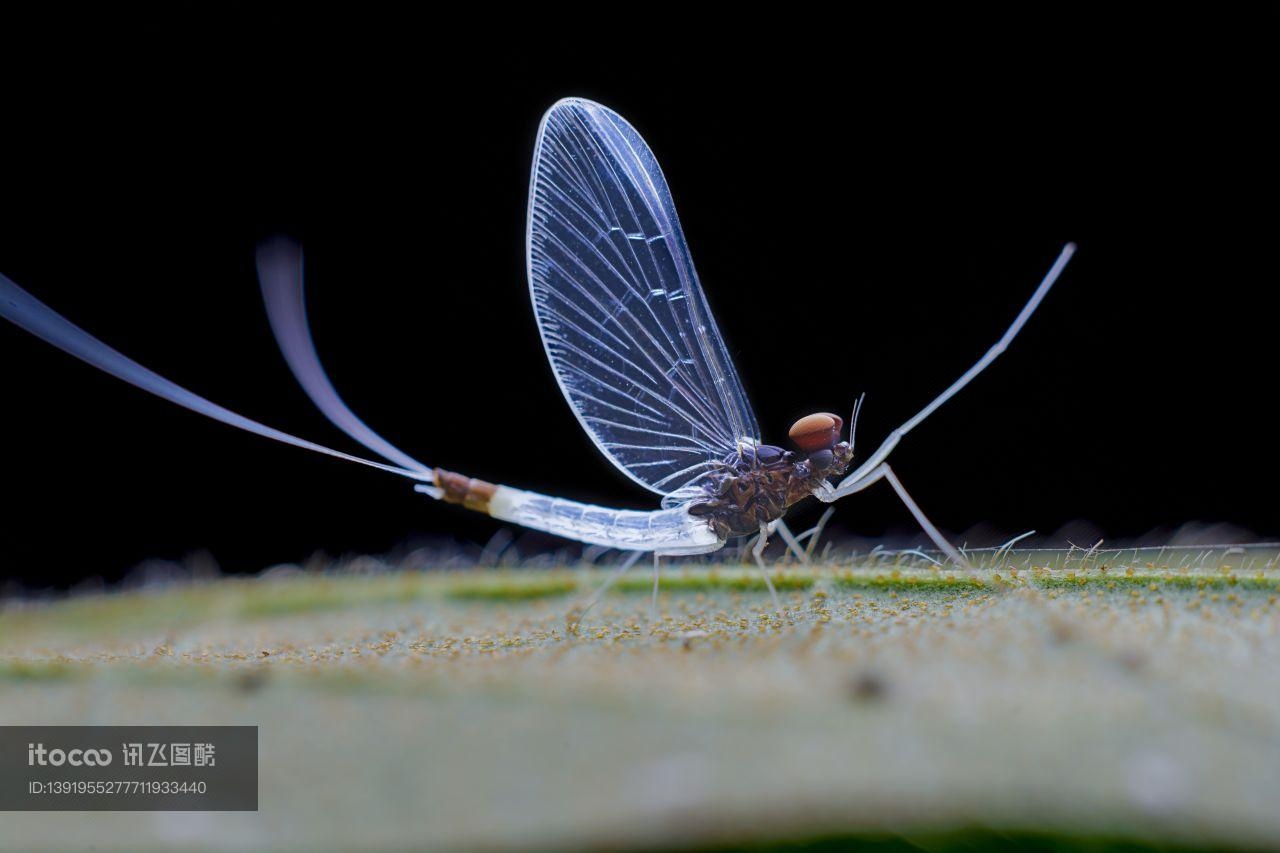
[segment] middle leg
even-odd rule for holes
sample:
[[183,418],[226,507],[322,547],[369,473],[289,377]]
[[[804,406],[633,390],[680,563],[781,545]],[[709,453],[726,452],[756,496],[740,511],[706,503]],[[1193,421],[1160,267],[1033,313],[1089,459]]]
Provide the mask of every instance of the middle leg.
[[766,585],[772,597],[775,608],[781,612],[782,608],[779,597],[773,584],[762,556],[764,549],[768,543],[768,523],[761,523],[759,537],[755,545],[752,549],[752,554],[759,568]]
[[806,565],[810,562],[808,554],[801,546],[799,541],[786,524],[783,519],[778,519],[772,524],[779,534],[800,563]]

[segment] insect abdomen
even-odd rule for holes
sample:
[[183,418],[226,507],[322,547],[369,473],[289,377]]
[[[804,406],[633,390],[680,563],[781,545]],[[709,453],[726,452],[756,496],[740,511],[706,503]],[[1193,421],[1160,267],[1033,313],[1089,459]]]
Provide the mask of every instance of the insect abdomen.
[[600,507],[494,484],[436,468],[436,482],[443,500],[488,514],[494,518],[582,542],[624,550],[656,551],[666,554],[700,554],[718,549],[724,542],[704,520],[691,515],[685,507],[647,512]]

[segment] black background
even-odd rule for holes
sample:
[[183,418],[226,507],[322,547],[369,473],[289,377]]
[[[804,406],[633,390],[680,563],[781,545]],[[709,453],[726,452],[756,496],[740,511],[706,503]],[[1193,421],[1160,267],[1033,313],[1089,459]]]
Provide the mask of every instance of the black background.
[[[162,56],[112,55],[64,77],[52,61],[26,72],[6,110],[0,270],[93,333],[177,382],[269,425],[360,453],[312,408],[275,349],[257,291],[252,252],[261,238],[287,232],[306,244],[310,309],[317,346],[338,390],[369,425],[421,460],[496,481],[616,506],[651,507],[654,499],[611,468],[580,430],[546,365],[527,298],[522,244],[529,163],[540,113],[569,93],[603,101],[631,120],[654,148],[671,185],[703,284],[769,441],[780,441],[793,418],[813,410],[844,411],[867,392],[859,439],[864,452],[946,386],[998,337],[1068,239],[1079,243],[1077,258],[1023,335],[992,369],[905,440],[892,460],[900,476],[939,525],[980,546],[1034,527],[1052,544],[1088,536],[1165,538],[1186,522],[1237,524],[1239,539],[1280,536],[1272,495],[1280,468],[1274,440],[1276,193],[1272,20],[1258,18],[960,18],[923,25],[910,16],[828,29],[820,22],[634,50],[606,42],[576,60],[544,38],[519,51],[437,56],[439,39],[316,45],[276,62],[269,42],[183,60],[181,45]],[[6,324],[0,330],[5,460],[0,572],[34,587],[121,576],[140,561],[208,550],[226,571],[248,571],[313,553],[383,552],[417,541],[484,543],[499,525],[414,494],[408,482],[243,434],[125,386]],[[886,487],[844,501],[836,523],[851,534],[918,533]],[[558,541],[532,536],[518,545],[531,554]]]

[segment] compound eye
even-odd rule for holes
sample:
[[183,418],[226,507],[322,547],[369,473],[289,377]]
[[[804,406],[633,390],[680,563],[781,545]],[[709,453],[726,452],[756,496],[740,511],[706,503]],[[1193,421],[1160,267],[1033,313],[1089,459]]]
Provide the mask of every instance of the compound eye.
[[814,469],[819,470],[825,470],[831,468],[834,462],[834,455],[830,449],[824,449],[813,453],[809,457],[809,461]]
[[815,413],[799,419],[790,429],[788,434],[793,443],[801,450],[809,453],[832,448],[839,440],[844,421],[840,416],[829,413]]

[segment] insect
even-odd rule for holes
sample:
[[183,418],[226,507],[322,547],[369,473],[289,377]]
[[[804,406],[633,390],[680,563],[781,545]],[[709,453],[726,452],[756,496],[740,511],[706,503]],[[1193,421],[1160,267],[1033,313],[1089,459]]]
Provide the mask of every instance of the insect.
[[387,462],[360,458],[290,435],[230,411],[161,377],[69,322],[8,279],[0,275],[0,316],[118,378],[215,419],[266,437],[420,481],[416,491],[508,522],[631,554],[609,583],[648,552],[654,555],[655,601],[660,557],[713,553],[734,536],[759,535],[752,552],[776,604],[778,600],[761,554],[769,536],[776,531],[802,557],[799,545],[782,520],[789,507],[811,496],[829,503],[886,480],[936,545],[960,566],[965,559],[928,520],[890,468],[887,458],[903,437],[975,377],[1007,347],[1054,284],[1075,249],[1068,243],[1006,333],[980,360],[852,470],[857,405],[846,435],[841,416],[820,412],[801,419],[789,430],[790,448],[766,444],[704,296],[664,177],[648,145],[622,117],[598,103],[574,98],[559,101],[545,114],[538,132],[528,205],[527,266],[533,308],[548,360],[573,412],[604,455],[628,477],[662,497],[661,508],[650,512],[606,508],[490,483],[424,464],[393,446],[363,423],[338,396],[316,354],[305,313],[301,249],[289,240],[268,241],[258,251],[259,278],[268,315],[281,351],[306,392],[330,421]]

